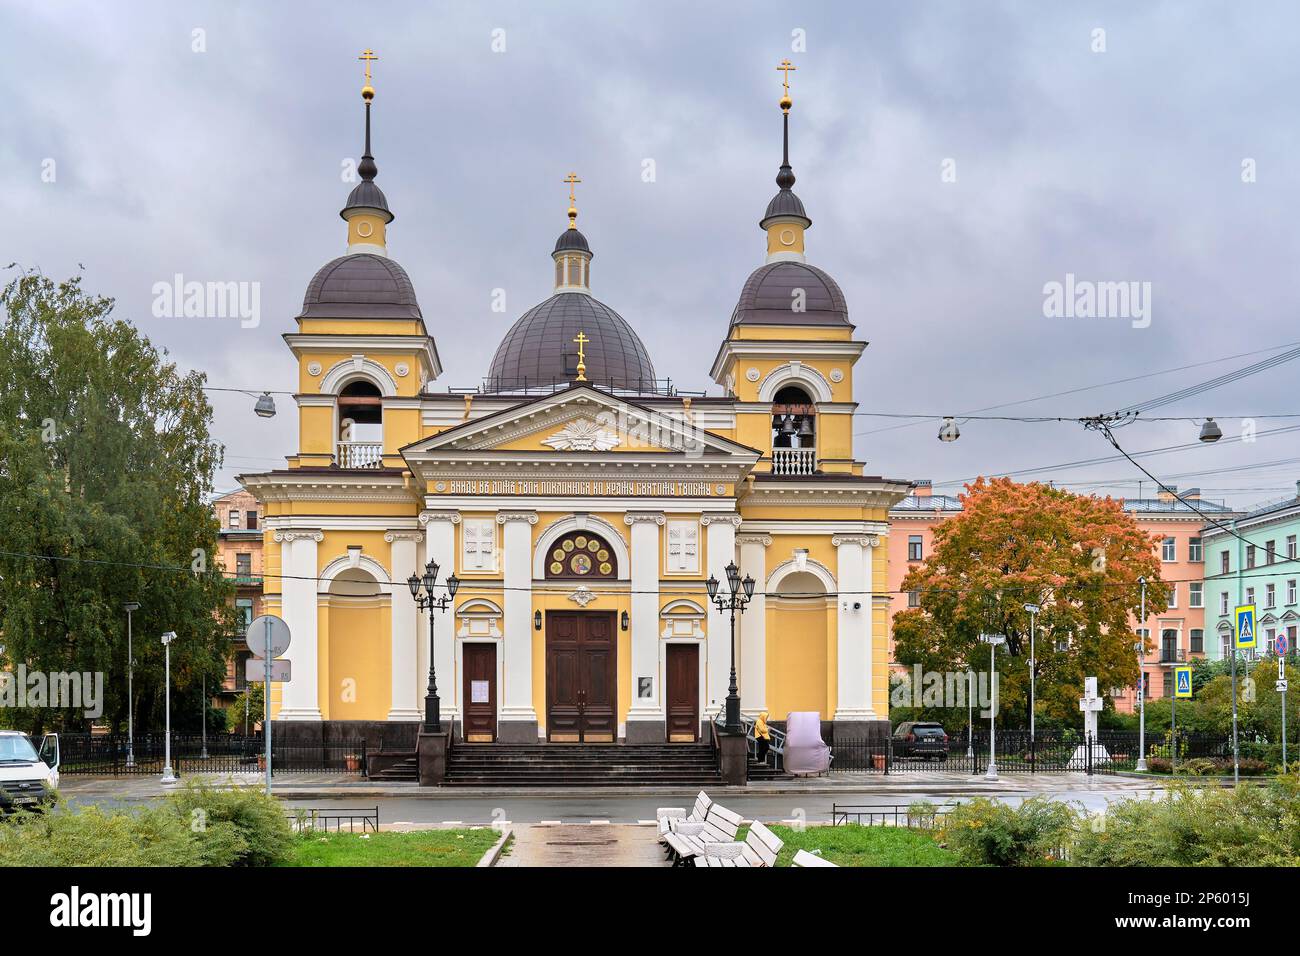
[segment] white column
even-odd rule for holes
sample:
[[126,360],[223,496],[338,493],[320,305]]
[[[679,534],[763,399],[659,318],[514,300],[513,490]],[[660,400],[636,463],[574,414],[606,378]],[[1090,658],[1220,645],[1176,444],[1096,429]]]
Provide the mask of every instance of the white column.
[[747,574],[752,576],[756,583],[754,596],[739,621],[740,645],[738,652],[739,688],[743,712],[753,714],[766,709],[766,647],[765,618],[766,550],[772,543],[772,538],[764,534],[742,534],[736,538],[740,554],[739,566],[742,578]]
[[324,538],[320,530],[283,529],[274,532],[273,539],[281,544],[281,567],[286,576],[282,583],[282,616],[290,628],[291,644],[284,657],[291,662],[292,680],[282,685],[282,704],[277,720],[322,720],[318,699],[318,676],[317,545]]
[[[520,742],[526,738],[537,739],[537,718],[532,699],[533,687],[532,558],[532,527],[539,520],[535,511],[502,511],[497,514],[497,521],[503,530],[502,541],[504,653],[504,684],[498,731],[500,739],[509,742]],[[515,728],[499,726],[515,723]]]
[[421,636],[418,626],[416,607],[406,582],[410,575],[417,572],[417,547],[424,535],[413,528],[387,531],[385,539],[391,546],[390,575],[392,581],[391,592],[391,706],[387,718],[391,721],[413,721],[421,718],[416,685],[413,675],[417,674],[417,650]]
[[[723,706],[728,690],[731,654],[730,611],[720,611],[710,602],[706,646],[707,667],[706,671],[707,711],[714,714]],[[726,571],[727,564],[735,560],[735,534],[741,520],[739,514],[703,514],[701,522],[706,528],[707,571],[719,581],[719,594],[729,594]]]
[[872,707],[872,607],[870,564],[871,548],[877,541],[866,535],[838,535],[831,539],[837,550],[837,588],[839,592],[837,619],[837,705],[833,719],[851,721],[874,720],[877,716]]
[[[457,720],[460,683],[455,667],[454,643],[455,639],[455,624],[454,607],[445,612],[417,612],[416,668],[410,679],[415,689],[419,718],[424,716],[424,699],[427,692],[429,660],[428,652],[429,636],[428,613],[435,613],[435,664],[441,717],[449,722]],[[425,526],[425,558],[418,571],[422,575],[424,564],[433,559],[439,566],[439,583],[445,582],[446,578],[456,570],[455,526],[462,522],[459,513],[452,511],[425,511],[419,518]]]
[[[666,522],[662,512],[631,512],[625,515],[625,523],[630,526],[631,550],[630,560],[631,614],[631,699],[627,721],[655,721],[665,724],[663,689],[660,685],[659,593],[660,571],[660,530]],[[644,699],[638,696],[639,680],[646,676],[652,680],[652,696]],[[665,728],[659,727],[655,736],[661,741],[665,738]]]

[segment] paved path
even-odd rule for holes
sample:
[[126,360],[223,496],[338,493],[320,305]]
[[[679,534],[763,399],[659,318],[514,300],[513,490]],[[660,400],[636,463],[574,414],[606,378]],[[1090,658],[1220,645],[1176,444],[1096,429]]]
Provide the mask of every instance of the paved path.
[[659,848],[653,827],[603,824],[561,825],[540,825],[516,826],[514,839],[508,852],[497,863],[497,867],[647,867],[668,866],[663,850]]

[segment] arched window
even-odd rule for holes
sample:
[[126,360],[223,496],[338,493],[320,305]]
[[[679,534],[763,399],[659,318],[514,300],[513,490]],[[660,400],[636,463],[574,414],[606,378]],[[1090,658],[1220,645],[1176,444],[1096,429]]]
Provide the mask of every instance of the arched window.
[[340,467],[373,468],[382,465],[382,446],[383,438],[381,393],[379,388],[369,381],[363,379],[350,382],[340,391],[338,399],[338,427],[336,458]]
[[617,577],[617,569],[614,556],[606,541],[599,536],[586,531],[575,531],[565,535],[554,542],[547,557],[546,578],[581,579],[612,579]]
[[816,420],[816,406],[804,390],[797,386],[784,386],[776,394],[772,410],[773,448],[815,448]]

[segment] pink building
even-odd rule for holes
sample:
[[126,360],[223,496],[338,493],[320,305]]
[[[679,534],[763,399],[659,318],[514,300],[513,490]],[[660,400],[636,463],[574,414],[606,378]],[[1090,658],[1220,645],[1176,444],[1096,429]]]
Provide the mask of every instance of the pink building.
[[[214,513],[219,523],[217,564],[234,583],[236,591],[234,603],[239,613],[240,638],[244,627],[262,612],[263,541],[261,523],[262,509],[252,494],[241,488],[221,496],[213,501]],[[237,651],[229,663],[226,678],[220,690],[222,697],[240,693],[246,688],[242,662],[249,656],[241,641],[236,641]]]
[[[1174,595],[1168,607],[1148,606],[1149,651],[1142,666],[1149,699],[1172,695],[1172,666],[1205,656],[1205,622],[1204,557],[1199,533],[1205,519],[1174,497],[1175,488],[1159,491],[1156,498],[1125,499],[1124,508],[1134,515],[1140,527],[1157,539],[1153,546],[1161,558],[1161,579],[1174,584]],[[947,518],[963,510],[957,496],[933,495],[930,481],[917,481],[914,492],[890,510],[889,559],[890,617],[917,603],[917,594],[900,593],[902,581],[910,569],[931,554],[934,527]],[[1231,517],[1235,514],[1222,503],[1201,500],[1199,489],[1191,489],[1182,495],[1205,513],[1218,517]],[[1132,712],[1136,699],[1136,687],[1109,689],[1117,711]],[[901,672],[907,668],[893,664],[893,635],[890,626],[891,668]],[[1132,625],[1136,633],[1140,623],[1133,618]]]

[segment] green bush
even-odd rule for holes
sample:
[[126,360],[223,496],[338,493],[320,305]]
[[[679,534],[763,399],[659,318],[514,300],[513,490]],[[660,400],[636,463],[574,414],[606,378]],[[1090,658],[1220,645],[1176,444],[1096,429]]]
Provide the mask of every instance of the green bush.
[[1012,866],[1042,865],[1058,858],[1059,851],[1069,845],[1078,820],[1078,813],[1072,806],[1042,797],[1034,797],[1015,807],[987,798],[978,798],[958,805],[947,814],[942,826],[941,839],[965,863],[973,865]]
[[1300,788],[1294,780],[1280,779],[1266,786],[1244,786],[1233,788],[1178,786],[1162,799],[1129,798],[1113,802],[1095,826],[1080,831],[1072,853],[1072,863],[1084,866],[1300,866]]
[[102,809],[92,805],[41,814],[21,813],[0,821],[0,866],[220,866],[273,865],[287,858],[293,837],[280,804],[258,791],[238,790],[220,791],[190,786],[156,805],[135,811]]
[[169,806],[190,825],[209,838],[238,849],[233,861],[219,865],[234,866],[270,866],[282,861],[288,853],[293,839],[293,833],[286,819],[283,805],[257,788],[217,789],[191,784],[168,797]]

